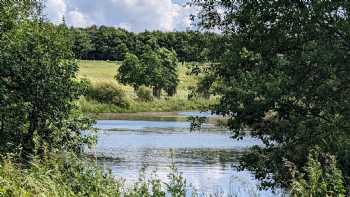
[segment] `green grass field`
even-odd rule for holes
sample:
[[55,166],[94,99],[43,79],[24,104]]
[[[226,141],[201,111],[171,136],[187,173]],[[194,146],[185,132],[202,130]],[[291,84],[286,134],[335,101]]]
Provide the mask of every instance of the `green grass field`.
[[117,62],[97,61],[92,61],[83,60],[79,61],[79,69],[80,67],[79,73],[79,77],[84,78],[86,78],[93,82],[113,82],[115,81],[114,77],[116,74],[119,67],[119,65]]
[[175,111],[198,110],[210,107],[208,106],[215,103],[216,99],[212,99],[208,100],[200,98],[199,99],[189,100],[187,98],[190,91],[187,89],[191,86],[195,86],[198,80],[195,76],[187,75],[188,69],[185,65],[180,65],[178,70],[180,82],[178,86],[177,93],[174,97],[168,98],[164,96],[160,99],[156,99],[150,102],[144,102],[138,101],[132,87],[119,84],[115,79],[120,63],[116,62],[98,61],[93,61],[81,60],[79,63],[79,77],[87,79],[94,83],[106,82],[109,83],[115,83],[120,86],[127,92],[127,95],[130,99],[132,105],[128,108],[121,108],[117,106],[89,100],[85,98],[80,99],[79,104],[83,112],[88,113],[101,113],[112,112],[116,113],[123,112],[148,112]]

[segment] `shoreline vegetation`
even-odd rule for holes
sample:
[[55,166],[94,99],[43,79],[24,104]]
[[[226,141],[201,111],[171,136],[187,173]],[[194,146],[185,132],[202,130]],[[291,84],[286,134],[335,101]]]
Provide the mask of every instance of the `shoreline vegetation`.
[[[176,196],[185,196],[190,186],[177,170],[174,165],[168,167],[172,170],[167,176],[170,182],[166,183],[161,181],[155,174],[152,178],[146,179],[140,171],[139,181],[131,185],[127,185],[124,180],[113,176],[110,171],[103,170],[96,163],[96,159],[86,156],[80,156],[70,153],[56,153],[45,156],[45,158],[34,158],[26,169],[19,165],[15,158],[9,155],[3,158],[0,164],[0,197],[20,197],[43,196],[58,197],[109,196],[141,197],[152,196],[162,197],[167,195]],[[191,196],[197,196],[194,192]]]

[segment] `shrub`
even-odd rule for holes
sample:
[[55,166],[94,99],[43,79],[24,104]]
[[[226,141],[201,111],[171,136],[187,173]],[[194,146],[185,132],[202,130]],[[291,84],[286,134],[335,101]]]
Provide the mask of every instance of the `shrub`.
[[96,83],[98,84],[90,85],[90,86],[87,91],[87,95],[86,96],[90,99],[91,99],[95,100],[101,103],[113,104],[119,107],[125,108],[129,108],[130,107],[130,103],[128,98],[127,97],[125,92],[122,88],[117,85],[113,83]]
[[337,168],[336,160],[335,156],[321,152],[319,148],[317,148],[310,151],[306,165],[304,168],[305,174],[301,174],[301,176],[296,178],[291,185],[291,192],[293,196],[336,196],[340,197],[345,196],[346,190],[345,192],[344,182],[341,170]]
[[6,159],[0,162],[0,197],[31,196],[54,196],[52,197],[65,196],[79,197],[86,196],[120,196],[120,194],[122,183],[115,180],[110,173],[105,173],[92,162],[83,161],[74,155],[73,154],[63,155],[51,155],[47,158],[42,160],[36,159],[28,166],[24,169],[21,164],[16,164],[11,161],[13,159]]
[[152,101],[153,99],[152,90],[149,88],[145,86],[141,86],[141,88],[140,86],[136,92],[138,99],[142,101],[149,102],[147,101]]

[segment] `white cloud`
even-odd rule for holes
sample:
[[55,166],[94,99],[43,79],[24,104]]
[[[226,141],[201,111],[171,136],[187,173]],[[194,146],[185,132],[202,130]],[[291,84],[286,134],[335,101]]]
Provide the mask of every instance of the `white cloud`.
[[63,14],[66,18],[68,25],[70,25],[82,27],[92,25],[90,24],[113,26],[123,27],[131,31],[157,30],[169,31],[178,30],[183,30],[190,26],[189,16],[193,11],[191,8],[185,7],[171,0],[83,0],[47,0],[47,12],[50,20],[56,23],[62,19]]
[[122,23],[127,23],[132,25],[133,30],[140,31],[147,29],[158,29],[168,31],[174,30],[178,23],[179,19],[182,20],[182,19],[178,17],[185,17],[187,9],[179,5],[174,3],[170,0],[112,0],[115,6],[116,10],[115,12],[120,12],[115,15],[120,17],[119,20],[122,20]]
[[81,12],[77,10],[72,10],[74,11],[69,11],[66,16],[67,24],[77,27],[86,27],[90,26],[94,24],[92,20],[87,16],[82,13]]
[[45,14],[46,14],[49,20],[55,23],[59,23],[63,21],[62,20],[66,12],[67,8],[65,1],[66,0],[47,0],[46,5],[46,10]]
[[127,23],[121,23],[117,25],[114,27],[119,27],[129,31],[132,29],[131,24]]

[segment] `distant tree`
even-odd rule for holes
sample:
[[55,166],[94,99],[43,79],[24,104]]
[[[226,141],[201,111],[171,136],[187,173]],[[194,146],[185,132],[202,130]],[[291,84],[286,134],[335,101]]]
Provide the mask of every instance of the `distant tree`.
[[145,71],[144,73],[145,83],[144,85],[153,87],[153,95],[158,98],[160,97],[162,88],[163,87],[165,86],[164,80],[164,68],[161,61],[160,57],[157,53],[156,51],[147,51],[141,56],[144,66],[145,64]]
[[86,30],[82,29],[72,29],[73,44],[73,51],[75,55],[76,58],[81,59],[91,59],[88,54],[95,50],[95,47],[93,43],[90,35]]
[[178,69],[177,71],[178,65],[178,61],[176,55],[176,53],[165,48],[160,48],[158,51],[160,58],[163,69],[164,88],[168,95],[169,96],[174,96],[176,93],[176,89],[179,81],[178,76]]
[[128,35],[126,31],[121,29],[117,29],[112,27],[101,26],[97,31],[95,36],[96,36],[95,40],[96,52],[96,58],[102,60],[123,60],[125,55],[128,51],[128,49],[125,44],[123,40],[127,40]]
[[162,89],[166,90],[169,96],[173,96],[176,92],[176,88],[179,80],[178,79],[177,68],[178,62],[175,53],[164,48],[161,48],[154,51],[148,50],[139,58],[135,55],[131,54],[127,54],[125,59],[119,69],[116,77],[118,81],[124,84],[132,85],[136,89],[142,85],[148,86],[153,88],[153,96],[160,98]]
[[[222,36],[215,33],[194,31],[178,32],[144,31],[146,32],[137,33],[129,32],[123,29],[111,27],[102,26],[98,28],[97,26],[92,26],[87,28],[72,28],[72,33],[75,38],[75,43],[74,52],[76,57],[87,56],[83,59],[110,60],[115,60],[122,61],[126,53],[131,53],[140,56],[144,53],[150,50],[156,50],[160,48],[164,48],[175,51],[179,60],[185,62],[197,61],[198,62],[205,62],[217,56],[212,53],[218,51],[219,54],[222,49],[220,46]],[[84,49],[90,49],[88,55]],[[91,48],[90,43],[93,47]]]
[[140,61],[136,55],[128,53],[129,54],[126,54],[125,58],[118,70],[118,75],[117,73],[116,79],[123,84],[133,86],[135,90],[137,90],[139,86],[140,86],[146,83],[145,76],[144,78],[145,67],[142,61]]

